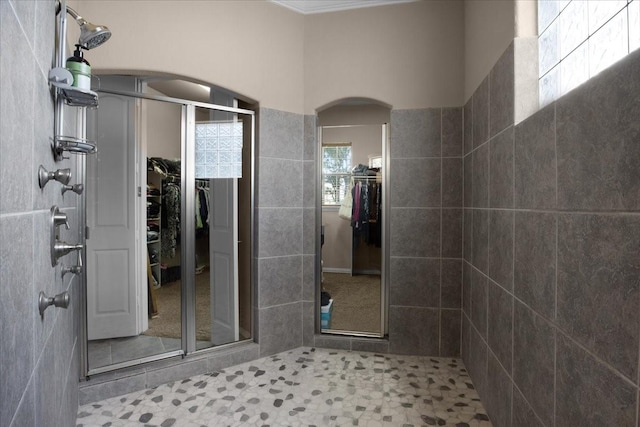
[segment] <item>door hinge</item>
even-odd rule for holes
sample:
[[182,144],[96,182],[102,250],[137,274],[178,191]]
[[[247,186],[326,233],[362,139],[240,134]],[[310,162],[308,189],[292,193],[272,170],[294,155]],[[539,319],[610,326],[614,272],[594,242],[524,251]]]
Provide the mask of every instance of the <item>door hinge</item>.
[[140,197],[141,197],[141,188],[139,185],[137,188],[137,196]]
[[88,240],[89,238],[89,236],[90,232],[89,234],[90,229],[87,225],[85,228],[85,240]]

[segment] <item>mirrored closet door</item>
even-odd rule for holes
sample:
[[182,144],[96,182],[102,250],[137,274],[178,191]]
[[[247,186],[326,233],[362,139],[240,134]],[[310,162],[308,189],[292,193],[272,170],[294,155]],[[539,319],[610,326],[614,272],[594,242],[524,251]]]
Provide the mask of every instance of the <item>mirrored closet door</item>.
[[251,338],[251,251],[253,188],[252,181],[254,116],[252,111],[237,108],[237,100],[231,107],[204,103],[213,95],[208,93],[202,102],[175,98],[186,83],[174,84],[125,76],[101,76],[100,108],[88,114],[87,133],[98,141],[98,154],[87,159],[87,205],[86,296],[87,374],[93,374],[202,350]]

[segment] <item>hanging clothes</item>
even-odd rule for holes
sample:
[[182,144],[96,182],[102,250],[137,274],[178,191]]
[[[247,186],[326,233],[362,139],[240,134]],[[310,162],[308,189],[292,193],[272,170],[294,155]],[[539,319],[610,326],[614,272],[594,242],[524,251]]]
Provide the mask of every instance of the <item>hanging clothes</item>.
[[162,258],[174,258],[176,253],[177,243],[180,230],[180,208],[181,202],[180,187],[174,183],[166,181],[163,185],[163,196],[162,229],[161,233],[162,245]]

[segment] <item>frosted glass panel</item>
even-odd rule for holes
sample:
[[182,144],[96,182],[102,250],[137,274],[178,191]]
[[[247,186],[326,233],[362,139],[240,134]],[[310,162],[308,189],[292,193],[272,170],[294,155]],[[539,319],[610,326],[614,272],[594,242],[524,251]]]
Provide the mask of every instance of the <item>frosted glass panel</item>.
[[557,66],[540,79],[539,89],[539,93],[540,107],[543,107],[549,104],[559,97],[559,84],[558,80],[559,70],[560,66]]
[[579,85],[586,81],[589,77],[588,49],[588,45],[586,42],[581,45],[570,55],[561,62],[560,67],[560,90],[561,94],[565,94]]
[[559,62],[560,58],[559,54],[558,33],[558,23],[554,21],[539,38],[539,53],[540,57],[539,62],[539,75],[544,75]]
[[542,34],[543,32],[559,14],[558,4],[558,0],[538,0],[538,34]]
[[612,19],[593,35],[589,40],[589,56],[590,76],[593,76],[628,54],[628,42],[627,15],[626,11],[622,11]]
[[242,178],[242,157],[243,127],[241,122],[215,122],[206,122],[196,123],[196,163],[195,174],[196,178],[204,178],[208,179],[219,178]]
[[588,0],[589,16],[589,35],[591,35],[595,32],[610,19],[623,9],[627,5],[627,0]]
[[587,2],[575,0],[573,0],[560,15],[559,27],[558,29],[560,49],[560,56],[563,58],[570,54],[576,48],[588,38],[588,7]]
[[640,0],[633,0],[628,7],[628,12],[629,44],[629,52],[633,51],[640,47]]

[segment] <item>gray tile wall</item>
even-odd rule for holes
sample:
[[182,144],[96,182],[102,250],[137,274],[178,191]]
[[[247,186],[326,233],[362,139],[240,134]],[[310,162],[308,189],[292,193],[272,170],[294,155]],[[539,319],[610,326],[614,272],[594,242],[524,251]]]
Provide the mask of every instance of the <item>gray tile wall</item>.
[[390,215],[389,352],[394,353],[439,356],[460,356],[462,289],[463,178],[463,135],[462,108],[432,108],[411,110],[392,110],[390,126]]
[[[79,242],[77,208],[78,196],[70,192],[62,198],[59,182],[49,182],[43,190],[39,188],[37,177],[38,166],[42,165],[48,170],[71,168],[73,184],[77,168],[77,157],[55,163],[50,147],[53,134],[53,101],[49,88],[47,75],[53,63],[55,32],[55,1],[3,0],[0,4],[0,176],[0,351],[0,424],[9,426],[70,425],[74,423],[78,405],[79,348],[78,334],[79,302],[79,281],[70,274],[61,279],[60,266],[52,267],[50,262],[49,233],[49,209],[55,203],[67,214],[72,230],[62,230],[62,238],[69,243]],[[36,305],[40,290],[51,296],[64,291],[69,291],[72,305],[67,309],[48,308],[41,318]],[[66,127],[71,131],[76,109],[68,109]],[[72,253],[61,260],[68,265],[75,263]]]
[[514,125],[514,61],[513,45],[508,48],[464,108],[464,238],[462,355],[495,426],[639,426],[640,344],[640,221],[638,214],[640,186],[640,50],[519,124]]
[[313,301],[313,292],[309,289],[313,281],[313,255],[315,248],[308,232],[313,229],[311,208],[314,206],[312,178],[315,183],[314,152],[304,143],[310,132],[311,125],[305,116],[261,107],[258,114],[257,219],[257,273],[255,319],[258,325],[256,339],[260,346],[260,357],[301,346],[308,319],[303,323],[303,313],[309,314],[309,301]]

